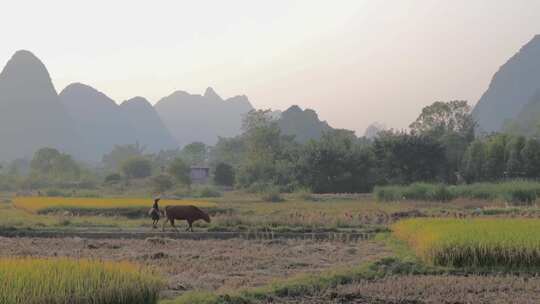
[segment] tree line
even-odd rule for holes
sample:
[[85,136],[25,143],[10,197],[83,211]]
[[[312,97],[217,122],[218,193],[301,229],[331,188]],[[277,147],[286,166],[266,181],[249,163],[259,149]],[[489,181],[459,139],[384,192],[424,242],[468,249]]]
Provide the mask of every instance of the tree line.
[[299,143],[292,136],[284,135],[269,110],[258,110],[248,113],[243,120],[242,134],[232,138],[220,138],[216,145],[210,147],[202,143],[192,143],[180,149],[164,151],[154,154],[146,154],[143,147],[138,144],[118,146],[104,156],[100,167],[90,167],[78,163],[69,156],[51,148],[40,149],[24,168],[20,160],[3,166],[2,173],[4,184],[7,178],[27,171],[24,186],[39,187],[41,183],[77,181],[81,184],[113,184],[136,179],[147,179],[157,192],[167,191],[177,185],[190,186],[190,166],[210,166],[214,184],[254,191],[262,191],[273,187],[285,192],[306,189],[317,193],[340,192],[370,192],[375,185],[408,184],[416,182],[430,182],[452,184],[499,180],[509,178],[535,178],[540,176],[540,143],[539,139],[507,134],[479,134],[468,104],[464,101],[436,102],[424,108],[416,120],[411,123],[408,130],[392,130],[380,131],[373,139],[359,138],[352,131],[339,129],[328,130],[317,140]]

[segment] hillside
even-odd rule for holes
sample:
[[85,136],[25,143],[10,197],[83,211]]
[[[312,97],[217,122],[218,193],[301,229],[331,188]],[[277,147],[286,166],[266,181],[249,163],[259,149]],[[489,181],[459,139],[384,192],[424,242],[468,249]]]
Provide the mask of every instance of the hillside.
[[529,136],[540,136],[540,91],[538,91],[521,110],[514,119],[506,123],[503,130],[506,132],[519,135]]
[[9,160],[26,157],[31,157],[36,150],[45,146],[57,148],[73,153],[80,147],[77,136],[71,127],[72,123],[57,94],[45,65],[34,55],[27,51],[17,51],[8,62],[0,74],[0,142],[2,146],[0,153],[0,160]]
[[172,149],[177,147],[176,141],[173,137],[170,132],[165,126],[154,107],[144,98],[140,97],[136,97],[123,102],[120,107],[124,115],[128,120],[132,128],[134,136],[137,142],[147,147],[147,152],[158,152],[163,149]]
[[74,122],[73,127],[83,140],[86,148],[84,152],[77,155],[77,158],[94,161],[100,160],[103,154],[110,152],[115,144],[130,144],[135,143],[136,137],[127,116],[123,113],[118,105],[110,98],[103,93],[87,85],[79,83],[75,83],[67,86],[59,95],[61,100]]
[[487,132],[496,131],[500,131],[505,123],[515,117],[530,100],[535,93],[540,89],[540,36],[537,35],[499,69],[494,76],[487,90],[483,95],[473,110],[473,114],[479,124],[480,129]]

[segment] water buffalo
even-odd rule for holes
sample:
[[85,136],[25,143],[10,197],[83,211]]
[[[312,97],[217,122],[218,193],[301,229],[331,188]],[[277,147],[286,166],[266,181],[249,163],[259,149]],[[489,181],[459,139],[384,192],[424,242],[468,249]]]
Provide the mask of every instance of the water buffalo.
[[165,220],[162,225],[162,231],[166,230],[165,229],[165,224],[169,221],[171,225],[177,232],[178,230],[174,224],[174,220],[186,220],[188,223],[188,228],[185,230],[193,232],[192,223],[198,220],[203,220],[208,223],[211,221],[209,215],[195,206],[189,205],[187,206],[166,206],[164,212]]

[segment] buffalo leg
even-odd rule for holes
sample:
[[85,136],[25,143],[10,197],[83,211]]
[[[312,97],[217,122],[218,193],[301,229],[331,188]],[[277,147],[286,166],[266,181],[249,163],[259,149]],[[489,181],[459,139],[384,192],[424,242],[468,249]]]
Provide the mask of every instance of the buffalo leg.
[[168,221],[168,219],[165,219],[162,224],[162,232],[165,232],[165,226]]
[[172,227],[175,229],[177,228],[174,225],[174,219],[167,219],[169,218],[165,219],[162,225],[162,232],[166,231],[165,230],[165,226],[167,222],[170,222]]
[[178,228],[176,227],[174,223],[175,221],[172,217],[170,220],[171,225],[177,233],[178,232],[179,232]]

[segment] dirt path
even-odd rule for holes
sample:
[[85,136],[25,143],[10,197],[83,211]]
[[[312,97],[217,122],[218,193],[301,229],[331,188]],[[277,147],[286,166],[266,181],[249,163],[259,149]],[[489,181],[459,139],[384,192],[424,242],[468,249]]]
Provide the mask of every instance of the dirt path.
[[168,280],[168,290],[164,292],[165,296],[170,297],[192,289],[220,290],[263,285],[277,278],[284,278],[299,273],[314,273],[333,267],[354,265],[389,255],[389,251],[382,245],[371,241],[329,241],[281,239],[267,240],[250,240],[240,239],[218,240],[178,240],[158,238],[150,238],[145,240],[133,239],[93,239],[71,238],[0,238],[0,256],[23,256],[93,258],[116,260],[128,260],[156,267]]
[[15,229],[11,230],[0,230],[0,237],[23,237],[46,238],[60,238],[75,237],[89,239],[144,239],[152,237],[164,237],[172,239],[199,240],[208,240],[212,239],[223,240],[240,238],[243,239],[289,239],[334,240],[350,241],[355,240],[366,240],[371,238],[375,234],[371,233],[327,232],[307,233],[283,232],[182,232],[160,232],[159,230],[137,229],[123,229],[107,230],[101,229],[97,230],[93,229],[48,230],[43,229],[37,230],[28,230]]
[[506,275],[478,276],[479,275],[461,276],[443,275],[439,276],[425,275],[427,276],[418,275],[416,276],[407,276],[389,277],[373,281],[364,281],[353,284],[346,285],[327,291],[323,294],[299,299],[276,299],[272,303],[287,304],[339,304],[343,303],[360,304],[366,304],[370,303],[381,304],[437,304],[441,303],[452,304],[470,304],[474,303],[485,304],[532,304],[540,303],[540,277],[525,277]]

